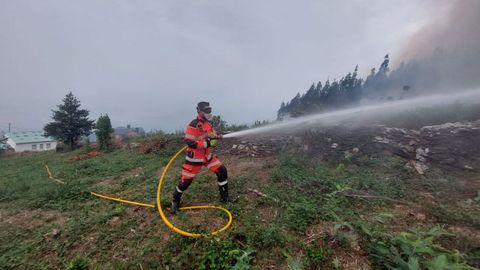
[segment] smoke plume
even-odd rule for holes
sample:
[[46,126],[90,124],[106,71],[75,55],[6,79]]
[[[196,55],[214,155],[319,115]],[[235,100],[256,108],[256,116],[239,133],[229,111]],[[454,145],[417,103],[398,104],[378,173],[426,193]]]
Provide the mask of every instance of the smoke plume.
[[454,0],[449,2],[433,1],[434,4],[447,3],[447,12],[443,14],[432,14],[430,20],[413,35],[401,52],[402,63],[392,71],[391,78],[399,84],[408,84],[415,88],[419,91],[476,88],[480,87],[480,0]]

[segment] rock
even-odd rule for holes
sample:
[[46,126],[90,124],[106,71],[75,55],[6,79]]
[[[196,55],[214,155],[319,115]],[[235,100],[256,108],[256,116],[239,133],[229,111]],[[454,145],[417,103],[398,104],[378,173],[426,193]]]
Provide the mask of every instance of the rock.
[[331,146],[332,149],[336,149],[338,146],[338,144],[337,143],[333,143]]
[[245,147],[245,145],[241,144],[239,145],[238,145],[237,149],[240,150],[244,149]]
[[416,159],[422,162],[424,162],[427,160],[424,158],[428,156],[429,149],[428,148],[425,150],[421,148],[417,148],[416,151]]
[[57,238],[60,234],[61,231],[58,229],[53,229],[52,231],[44,235],[45,238],[50,239]]
[[413,169],[413,165],[412,167],[411,162],[406,162],[408,163],[405,163],[404,167],[407,169]]
[[378,136],[375,136],[374,139],[374,141],[387,144],[391,142],[386,138]]
[[469,166],[470,165],[465,165],[464,168],[468,170],[473,170],[473,167]]
[[418,173],[421,175],[423,175],[426,170],[428,170],[428,166],[427,166],[424,164],[423,163],[412,160],[410,162],[413,167],[417,172]]
[[120,220],[120,217],[116,216],[114,217],[110,220],[108,222],[109,225],[112,226],[117,226],[115,225],[119,224]]
[[237,147],[237,145],[235,143],[232,147],[232,149],[236,149]]
[[359,152],[359,148],[356,147],[352,149],[352,153],[355,154],[357,154]]
[[344,152],[344,158],[347,159],[351,158],[353,155],[350,151],[349,152],[348,150]]

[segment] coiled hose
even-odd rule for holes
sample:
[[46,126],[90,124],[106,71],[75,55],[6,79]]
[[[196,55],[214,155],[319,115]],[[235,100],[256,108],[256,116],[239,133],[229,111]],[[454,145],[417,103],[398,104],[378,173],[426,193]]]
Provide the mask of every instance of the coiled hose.
[[[226,209],[220,206],[208,205],[190,206],[178,208],[181,210],[209,209],[217,209],[222,211],[226,213],[228,217],[228,221],[226,225],[220,229],[206,234],[193,233],[185,231],[176,227],[168,220],[163,211],[161,204],[161,191],[163,186],[164,180],[172,164],[176,159],[179,155],[185,151],[186,147],[183,147],[170,159],[163,171],[159,179],[157,188],[156,205],[158,212],[161,218],[168,228],[172,230],[176,233],[188,237],[194,237],[192,238],[201,237],[215,235],[228,229],[231,225],[233,221],[233,217],[231,213]],[[93,192],[89,192],[93,195],[97,197],[114,201],[146,207],[154,208],[155,205],[132,201],[122,199],[100,194]],[[59,183],[64,184],[64,182],[60,180],[53,177],[47,165],[46,167],[50,179],[57,181]]]

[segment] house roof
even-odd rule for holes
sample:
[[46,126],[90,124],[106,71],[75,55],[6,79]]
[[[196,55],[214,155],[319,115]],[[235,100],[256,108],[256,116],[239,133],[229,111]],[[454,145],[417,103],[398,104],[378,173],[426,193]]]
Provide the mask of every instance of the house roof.
[[8,133],[7,132],[6,137],[12,140],[17,144],[33,143],[46,142],[53,142],[56,140],[53,138],[44,136],[44,132],[40,131],[23,131],[21,132],[14,132]]
[[142,134],[146,133],[142,127],[117,127],[115,128],[114,129],[114,133],[115,135],[119,135],[123,136],[127,135],[131,132]]

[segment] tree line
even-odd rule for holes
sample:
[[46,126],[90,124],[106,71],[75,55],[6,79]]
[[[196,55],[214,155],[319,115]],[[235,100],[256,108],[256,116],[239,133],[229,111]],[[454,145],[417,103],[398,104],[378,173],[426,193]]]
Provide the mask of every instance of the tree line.
[[282,102],[277,112],[277,119],[280,120],[291,117],[298,117],[307,114],[317,112],[327,111],[353,105],[363,99],[392,99],[403,98],[406,92],[410,90],[410,86],[406,85],[402,85],[398,88],[404,69],[390,73],[389,65],[390,61],[388,53],[384,58],[378,69],[372,68],[370,73],[365,79],[358,77],[358,64],[354,69],[339,80],[334,79],[333,81],[327,80],[323,83],[319,82],[317,84],[313,83],[307,91],[303,94],[299,93],[286,103]]

